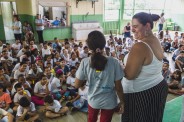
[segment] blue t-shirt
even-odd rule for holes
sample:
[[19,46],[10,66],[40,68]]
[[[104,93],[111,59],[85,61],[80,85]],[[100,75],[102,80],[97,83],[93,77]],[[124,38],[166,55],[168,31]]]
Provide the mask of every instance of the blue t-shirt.
[[60,22],[59,20],[56,20],[51,23],[55,26],[59,26]]
[[123,79],[124,73],[121,66],[117,60],[111,57],[107,57],[108,60],[104,71],[98,72],[94,69],[90,67],[90,57],[87,58],[84,58],[81,62],[81,63],[76,73],[76,78],[78,78],[80,80],[87,80],[87,81],[89,85],[88,98],[88,102],[91,107],[98,109],[112,109],[116,107],[117,105],[117,97],[115,89],[115,81]]

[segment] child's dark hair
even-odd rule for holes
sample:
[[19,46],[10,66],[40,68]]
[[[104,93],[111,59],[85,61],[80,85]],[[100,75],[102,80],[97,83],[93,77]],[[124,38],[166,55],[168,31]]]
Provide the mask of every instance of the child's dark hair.
[[142,12],[135,14],[133,17],[133,19],[137,19],[141,24],[145,26],[147,23],[151,23],[150,24],[151,29],[153,29],[153,21],[157,21],[158,20],[156,16],[155,18],[156,15],[154,14],[150,14],[143,12]]
[[6,87],[1,83],[0,84],[0,89],[4,89],[3,90],[4,93],[6,91]]
[[101,53],[103,52],[98,52],[95,50],[100,49],[102,51],[104,48],[106,44],[106,41],[104,36],[101,32],[97,31],[92,31],[94,32],[89,33],[88,38],[86,41],[87,44],[90,50],[91,49],[93,52],[91,58],[91,65],[90,63],[91,68],[95,68],[93,69],[99,70],[101,71],[105,69],[105,65],[107,64],[107,58]]
[[30,106],[31,103],[30,102],[27,97],[22,97],[19,102],[19,103],[22,107],[26,107]]
[[21,83],[17,83],[15,86],[16,92],[18,88],[22,88],[22,84]]
[[[181,76],[182,72],[180,70],[176,69],[171,76],[171,78],[176,80],[180,82],[181,80]],[[178,78],[174,78],[174,74],[173,76],[174,73],[180,76]]]
[[71,66],[70,69],[71,72],[73,69],[78,69],[74,66]]
[[52,104],[54,100],[53,99],[51,95],[47,95],[46,97],[45,95],[44,102],[46,102],[47,103]]

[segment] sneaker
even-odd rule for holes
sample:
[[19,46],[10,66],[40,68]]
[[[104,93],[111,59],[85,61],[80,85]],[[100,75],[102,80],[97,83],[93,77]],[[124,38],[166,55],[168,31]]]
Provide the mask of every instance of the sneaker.
[[67,102],[66,103],[67,108],[68,107],[73,106],[73,104],[69,101]]

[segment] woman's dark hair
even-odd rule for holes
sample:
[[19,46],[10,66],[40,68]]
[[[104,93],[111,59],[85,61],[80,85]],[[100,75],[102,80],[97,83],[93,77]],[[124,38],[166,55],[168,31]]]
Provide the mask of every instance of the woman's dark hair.
[[16,18],[17,21],[21,21],[20,20],[18,15],[13,15],[13,18]]
[[19,102],[19,104],[23,107],[27,107],[31,104],[27,97],[22,97]]
[[47,95],[46,97],[45,95],[44,102],[51,104],[52,103],[53,103],[54,100],[53,99],[51,95]]
[[157,21],[160,17],[158,17],[159,15],[154,14],[150,14],[143,12],[142,12],[135,14],[133,17],[133,19],[137,19],[139,22],[145,26],[147,23],[150,23],[151,29],[153,29],[153,21]]
[[105,66],[107,62],[107,58],[101,53],[103,52],[97,52],[95,51],[99,48],[102,51],[104,48],[106,44],[106,41],[104,36],[101,32],[97,31],[92,31],[94,32],[89,33],[88,38],[86,41],[87,45],[88,45],[89,49],[91,49],[93,52],[91,56],[91,64],[90,64],[92,68],[97,69],[95,70],[99,70],[101,71],[105,69]]

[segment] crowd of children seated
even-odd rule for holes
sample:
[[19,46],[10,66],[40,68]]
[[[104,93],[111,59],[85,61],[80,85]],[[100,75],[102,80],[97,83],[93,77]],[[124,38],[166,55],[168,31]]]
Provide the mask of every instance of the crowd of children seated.
[[[40,45],[36,45],[34,40],[29,40],[29,44],[25,41],[16,40],[14,44],[4,44],[0,40],[0,51],[1,55],[0,70],[0,113],[5,116],[2,119],[8,120],[7,119],[11,120],[13,116],[15,121],[42,121],[39,119],[39,115],[36,108],[40,106],[44,106],[45,117],[52,118],[59,117],[65,115],[69,111],[78,111],[87,112],[88,110],[87,94],[88,90],[88,86],[87,81],[78,89],[74,88],[75,80],[75,74],[79,66],[80,62],[83,58],[89,57],[91,53],[87,46],[81,42],[77,42],[73,39],[66,39],[62,42],[55,38],[53,42],[45,42]],[[184,50],[183,33],[180,38],[177,31],[173,40],[167,30],[165,36],[163,31],[161,31],[158,37],[163,48],[163,52],[173,52],[173,56],[172,58],[175,62],[175,66],[176,70],[172,73],[169,67],[169,61],[166,57],[163,61],[163,68],[162,73],[164,78],[168,84],[170,93],[182,95],[184,93],[182,81],[182,74],[184,66]],[[133,36],[121,39],[116,37],[110,36],[108,41],[104,50],[104,55],[113,57],[117,59],[123,68],[124,68],[123,60],[125,55],[129,52],[134,44],[138,42],[138,40],[134,40]]]
[[166,34],[164,34],[164,31],[161,31],[158,35],[158,39],[159,37],[163,50],[163,52],[172,53],[172,63],[170,63],[174,65],[173,67],[175,68],[173,73],[170,71],[169,60],[168,60],[166,56],[163,61],[162,73],[165,80],[167,81],[169,89],[169,93],[176,94],[176,95],[180,95],[184,94],[184,84],[182,76],[182,72],[184,71],[184,35],[182,32],[179,37],[178,32],[175,32],[175,34],[173,38],[172,39],[171,35],[170,35],[168,30],[166,30]]

